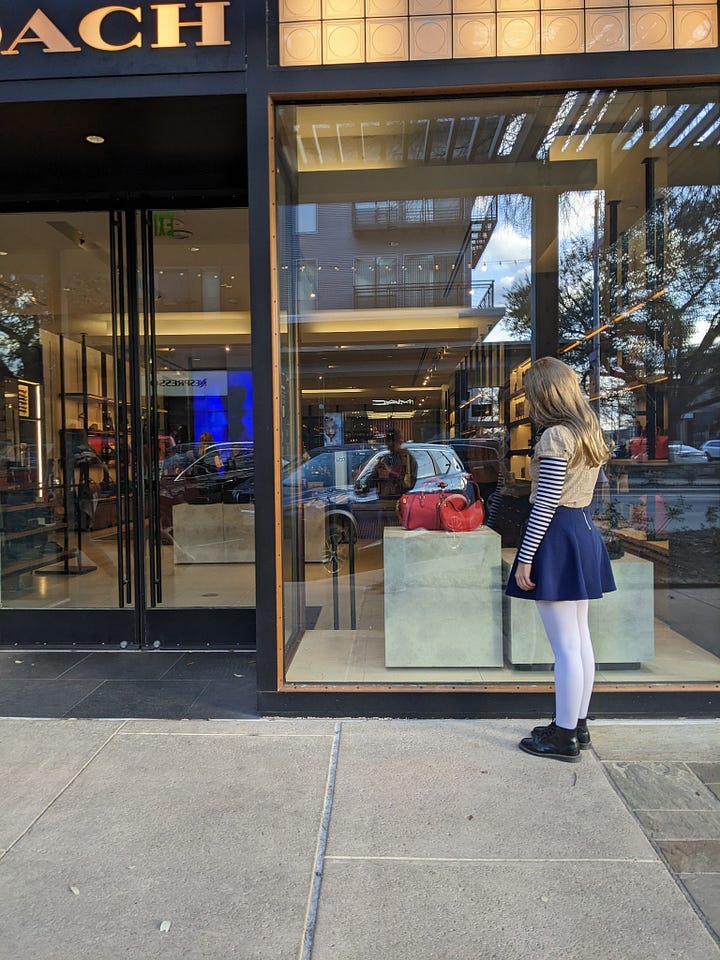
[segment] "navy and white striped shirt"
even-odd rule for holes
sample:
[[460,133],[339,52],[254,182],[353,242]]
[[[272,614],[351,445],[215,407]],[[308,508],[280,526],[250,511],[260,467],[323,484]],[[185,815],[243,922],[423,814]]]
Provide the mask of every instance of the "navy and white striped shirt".
[[539,462],[539,474],[536,494],[523,540],[518,555],[519,562],[532,563],[535,554],[553,518],[559,502],[566,477],[568,464],[566,460],[557,458],[542,458]]

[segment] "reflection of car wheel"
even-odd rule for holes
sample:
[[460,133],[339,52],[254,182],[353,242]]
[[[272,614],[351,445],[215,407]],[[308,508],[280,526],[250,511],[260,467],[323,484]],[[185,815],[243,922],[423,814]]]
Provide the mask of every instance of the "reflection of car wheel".
[[350,549],[355,547],[356,536],[350,521],[345,519],[331,518],[328,523],[323,560],[323,565],[329,573],[339,573],[348,569]]

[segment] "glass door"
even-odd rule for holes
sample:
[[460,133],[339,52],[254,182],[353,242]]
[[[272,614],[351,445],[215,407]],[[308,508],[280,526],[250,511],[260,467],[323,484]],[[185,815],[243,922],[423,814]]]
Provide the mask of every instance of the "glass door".
[[0,214],[0,376],[4,390],[0,407],[0,646],[189,647],[249,648],[255,643],[254,474],[247,221],[246,210],[130,211]]
[[108,213],[52,213],[0,214],[0,374],[4,388],[0,408],[0,645],[20,647],[36,643],[48,646],[129,646],[137,643],[132,557],[134,548],[131,405],[128,393],[129,355],[122,245],[108,225]]
[[138,410],[142,435],[142,477],[146,535],[144,555],[144,642],[153,647],[200,647],[247,648],[255,645],[255,534],[253,408],[250,344],[250,318],[247,210],[238,209],[149,210],[138,215],[141,290]]

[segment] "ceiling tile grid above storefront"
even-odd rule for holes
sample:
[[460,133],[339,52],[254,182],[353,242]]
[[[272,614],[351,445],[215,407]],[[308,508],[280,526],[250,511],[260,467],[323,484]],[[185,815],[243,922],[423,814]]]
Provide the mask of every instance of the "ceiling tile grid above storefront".
[[716,3],[689,3],[684,0],[662,3],[634,0],[619,3],[610,0],[421,0],[279,0],[280,66],[499,57],[673,49],[712,48],[718,46],[718,8]]

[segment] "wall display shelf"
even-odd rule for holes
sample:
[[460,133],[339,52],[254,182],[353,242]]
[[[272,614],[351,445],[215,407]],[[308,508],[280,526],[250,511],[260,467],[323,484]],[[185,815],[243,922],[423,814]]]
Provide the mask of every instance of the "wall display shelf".
[[3,390],[5,401],[0,418],[0,436],[3,440],[0,461],[0,573],[4,590],[14,590],[20,575],[42,569],[67,555],[66,527],[61,494],[59,500],[48,465],[42,463],[43,439],[43,425],[41,421],[41,390],[39,384],[7,376],[3,378]]
[[67,361],[75,357],[74,363],[63,363],[60,394],[61,414],[60,447],[63,459],[62,466],[68,525],[79,533],[117,525],[117,452],[116,448],[114,382],[112,358],[108,354],[87,345],[84,334],[79,342],[63,341],[61,352]]
[[524,376],[530,366],[529,358],[510,371],[510,392],[508,403],[507,423],[509,430],[509,468],[517,480],[530,480],[530,461],[532,430],[531,421],[527,414],[527,405],[523,385]]
[[0,566],[3,580],[40,569],[70,555],[64,545],[67,526],[62,519],[62,508],[58,511],[52,501],[45,501],[42,488],[30,485],[3,486],[0,490]]

